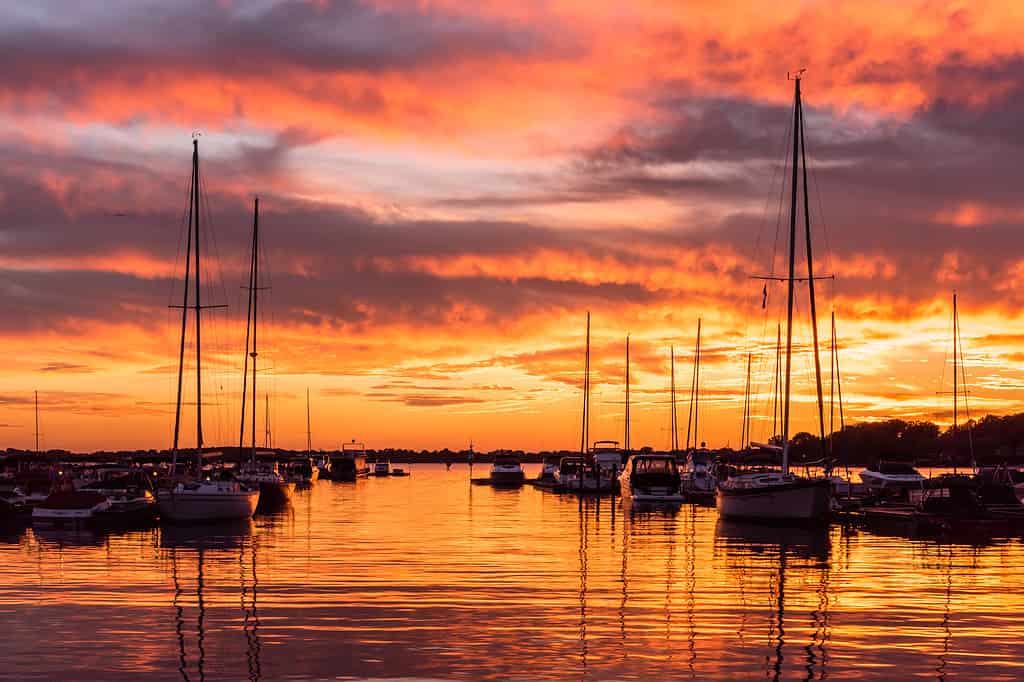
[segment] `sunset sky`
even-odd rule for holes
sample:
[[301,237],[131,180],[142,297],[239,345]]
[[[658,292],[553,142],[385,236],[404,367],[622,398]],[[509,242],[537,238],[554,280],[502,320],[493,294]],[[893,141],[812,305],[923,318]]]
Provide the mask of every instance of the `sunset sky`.
[[[891,417],[951,420],[951,375],[951,294],[958,290],[972,415],[1024,410],[1024,197],[1020,175],[1024,152],[1023,4],[1007,2],[790,2],[634,2],[259,1],[9,3],[0,8],[0,247],[0,446],[31,447],[33,390],[40,391],[42,446],[77,450],[170,446],[179,319],[167,306],[180,298],[192,134],[198,132],[209,215],[205,301],[229,304],[204,327],[207,443],[237,443],[252,196],[260,195],[268,291],[260,340],[274,441],[285,448],[305,445],[305,390],[311,392],[313,445],[330,449],[353,437],[372,447],[578,448],[585,316],[592,312],[594,366],[591,437],[622,439],[624,336],[632,334],[633,445],[669,445],[669,347],[674,344],[683,434],[697,320],[703,318],[701,441],[738,445],[747,351],[754,352],[754,439],[768,437],[776,323],[784,320],[785,288],[771,286],[765,310],[757,275],[782,272],[789,195],[783,181],[793,94],[787,71],[807,67],[803,83],[817,272],[837,277],[819,284],[820,331],[828,339],[828,314],[836,311],[847,422]],[[806,285],[799,285],[794,360],[795,430],[812,428],[813,371]],[[183,443],[195,443],[190,403]]]

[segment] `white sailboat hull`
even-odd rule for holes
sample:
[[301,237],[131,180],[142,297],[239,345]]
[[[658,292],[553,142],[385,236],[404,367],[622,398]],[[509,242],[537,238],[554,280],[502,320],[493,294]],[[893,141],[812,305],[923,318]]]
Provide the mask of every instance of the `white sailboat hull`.
[[239,520],[251,518],[256,510],[260,495],[258,491],[241,490],[206,490],[206,485],[197,490],[180,489],[174,490],[161,490],[158,494],[158,503],[160,515],[164,519],[176,522],[200,522],[226,520]]
[[724,518],[777,521],[808,521],[825,519],[829,513],[831,501],[831,486],[827,480],[813,480],[799,479],[794,483],[776,485],[754,486],[746,488],[729,489],[720,487],[716,497],[716,505],[720,515]]

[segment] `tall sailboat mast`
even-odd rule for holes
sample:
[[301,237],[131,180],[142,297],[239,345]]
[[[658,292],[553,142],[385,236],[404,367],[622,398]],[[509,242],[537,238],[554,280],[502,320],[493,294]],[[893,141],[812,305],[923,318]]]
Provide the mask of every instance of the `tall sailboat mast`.
[[202,477],[202,451],[204,442],[202,427],[202,388],[201,365],[201,298],[200,281],[201,277],[200,266],[200,208],[199,193],[200,183],[198,153],[198,139],[193,139],[194,149],[193,161],[194,169],[193,180],[194,184],[193,199],[194,224],[195,234],[194,254],[195,318],[196,374],[196,434],[197,440],[196,459],[196,467],[197,476]]
[[691,427],[692,425],[693,446],[697,447],[699,440],[698,432],[699,382],[701,343],[701,327],[702,319],[698,318],[697,338],[696,339],[694,369],[692,378],[688,416],[686,445],[686,449],[689,450],[691,441]]
[[590,313],[588,310],[586,321],[586,339],[585,362],[583,406],[583,413],[581,433],[581,456],[586,456],[587,452],[587,445],[589,437],[589,407],[590,377]]
[[773,413],[772,430],[769,442],[773,439],[777,437],[779,433],[778,429],[781,418],[781,403],[780,399],[781,387],[781,375],[782,371],[781,360],[781,323],[777,327],[776,360],[773,379]]
[[795,98],[794,109],[790,221],[788,275],[787,280],[787,318],[786,353],[784,388],[782,434],[783,441],[782,470],[784,474],[789,472],[789,438],[792,350],[795,268],[797,200],[800,130],[800,85],[801,73],[797,73],[793,78],[795,85]]
[[677,415],[675,395],[674,349],[674,346],[670,346],[670,407],[671,411],[670,416],[670,446],[673,453],[678,452],[678,436]]
[[626,342],[626,362],[625,385],[625,422],[624,445],[625,453],[628,459],[630,451],[630,363],[629,344],[630,338],[627,333]]
[[957,295],[955,291],[952,298],[953,308],[953,430],[955,434],[958,427],[958,330]]
[[744,396],[743,419],[740,442],[739,444],[741,449],[746,448],[750,439],[750,397],[751,371],[752,353],[748,353],[748,357]]
[[182,315],[180,340],[175,419],[174,425],[172,447],[172,476],[177,474],[177,459],[179,444],[183,386],[185,343],[186,336],[191,267],[191,257],[194,213],[198,213],[195,208],[199,204],[196,199],[198,192],[198,140],[194,138],[193,143],[192,174],[190,189],[188,220],[188,230],[186,246],[183,300],[181,305]]
[[805,223],[805,239],[807,266],[807,276],[811,319],[819,424],[819,433],[822,457],[825,457],[825,427],[823,405],[823,395],[821,373],[816,305],[811,228],[809,208],[808,175],[806,157],[806,147],[804,135],[804,124],[802,112],[802,103],[799,97],[799,80],[797,86],[797,103],[799,111],[799,130],[801,154],[803,187],[803,204]]
[[311,438],[311,429],[310,406],[310,396],[308,387],[306,393],[307,421],[307,438],[306,451],[307,457],[311,456],[312,447]]
[[240,453],[243,446],[246,416],[247,398],[246,393],[249,380],[248,373],[251,359],[252,370],[251,383],[252,419],[250,460],[255,465],[256,441],[256,402],[257,398],[256,383],[257,340],[256,331],[257,310],[258,274],[258,232],[259,200],[257,196],[254,201],[253,229],[248,294],[246,338],[245,361],[245,369],[243,375],[242,403],[239,446]]

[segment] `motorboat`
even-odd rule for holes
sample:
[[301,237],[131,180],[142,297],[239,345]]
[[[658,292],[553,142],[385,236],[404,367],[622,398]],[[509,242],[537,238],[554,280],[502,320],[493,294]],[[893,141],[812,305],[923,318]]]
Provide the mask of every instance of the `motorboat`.
[[31,517],[32,507],[18,488],[10,491],[4,491],[0,490],[0,522],[29,517]]
[[880,504],[863,508],[864,519],[873,527],[923,535],[954,535],[974,538],[1019,531],[1024,525],[1024,513],[1019,504],[988,504],[979,496],[978,482],[971,476],[960,474],[945,474],[924,480],[920,488],[909,490],[909,504]]
[[908,489],[920,488],[926,478],[909,463],[897,461],[880,460],[858,473],[859,477],[869,492],[881,492],[904,491]]
[[366,449],[364,444],[353,440],[348,443],[342,443],[341,452],[330,458],[331,472],[330,477],[332,481],[351,482],[369,475],[369,467],[366,460]]
[[69,479],[60,482],[49,496],[32,509],[32,524],[49,525],[60,527],[80,527],[91,523],[96,513],[109,508],[110,503],[106,495],[95,491],[76,491]]
[[495,487],[519,487],[525,483],[525,474],[518,456],[510,453],[498,453],[494,458],[489,476],[491,485]]
[[544,455],[541,470],[537,477],[533,480],[533,484],[539,487],[548,488],[554,488],[561,459],[560,455]]
[[709,503],[715,498],[717,487],[717,477],[714,471],[714,456],[705,448],[691,449],[686,453],[681,474],[681,481],[682,489],[689,499],[696,501],[705,500]]
[[596,441],[591,448],[591,459],[599,471],[601,479],[607,479],[613,481],[616,486],[619,478],[624,470],[626,462],[623,449],[619,445],[619,441],[606,440],[604,441]]
[[142,470],[125,467],[111,467],[104,471],[98,479],[79,488],[80,491],[91,491],[105,495],[110,503],[109,507],[93,514],[97,525],[118,526],[131,526],[147,524],[153,521],[157,515],[157,506],[153,483],[148,473]]
[[388,477],[391,473],[391,465],[389,459],[385,457],[378,456],[374,462],[372,467],[371,474],[376,477]]
[[392,466],[390,474],[393,477],[405,477],[410,475],[410,472],[403,467]]
[[581,494],[604,494],[613,492],[618,481],[601,475],[601,470],[588,459],[580,456],[562,457],[556,477],[556,489],[562,492]]
[[283,473],[287,481],[291,482],[297,487],[309,487],[319,479],[320,474],[320,470],[312,458],[307,456],[294,457],[285,463]]
[[675,457],[667,454],[638,454],[631,458],[623,475],[626,480],[622,486],[634,503],[680,503],[685,500],[681,487],[681,477]]
[[258,489],[260,494],[259,504],[264,508],[268,508],[285,504],[291,499],[296,486],[295,482],[289,480],[281,473],[274,452],[259,453],[251,460],[240,465],[239,470],[236,476],[237,480],[252,489]]

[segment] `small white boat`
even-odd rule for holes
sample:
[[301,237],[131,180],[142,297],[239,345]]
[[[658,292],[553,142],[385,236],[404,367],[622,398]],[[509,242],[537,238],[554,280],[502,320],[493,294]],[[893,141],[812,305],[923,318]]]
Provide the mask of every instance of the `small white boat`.
[[260,491],[251,489],[234,480],[222,481],[205,480],[192,482],[179,482],[171,488],[158,491],[157,499],[160,514],[163,519],[175,522],[195,522],[229,520],[241,520],[251,518],[255,512],[260,499]]
[[546,455],[543,459],[541,470],[537,477],[533,482],[536,486],[547,488],[555,487],[556,479],[559,468],[561,457],[557,455]]
[[69,484],[66,488],[57,489],[43,501],[35,506],[32,511],[32,519],[34,524],[78,527],[91,523],[96,513],[104,511],[110,507],[110,503],[106,495],[92,491],[74,491]]
[[260,501],[265,507],[285,504],[290,500],[294,492],[296,484],[285,477],[280,471],[273,454],[263,453],[261,457],[260,453],[250,461],[242,464],[236,477],[237,481],[252,489],[258,489],[260,494]]
[[715,496],[717,487],[717,478],[713,471],[714,459],[710,452],[703,448],[687,451],[681,475],[682,480],[681,484],[684,492],[690,497],[696,499],[706,498],[710,501]]
[[602,479],[606,479],[617,482],[625,469],[624,453],[618,441],[605,440],[595,442],[591,450],[592,463],[597,467]]
[[913,488],[920,488],[926,478],[909,463],[882,460],[859,472],[860,479],[870,491],[880,491],[903,490]]
[[297,487],[309,487],[319,479],[320,473],[320,469],[311,457],[306,456],[304,457],[295,457],[286,462],[283,473],[286,480],[292,483]]
[[389,460],[385,458],[378,458],[374,463],[371,472],[372,475],[376,477],[385,477],[391,475],[391,465]]
[[578,456],[562,457],[556,477],[556,489],[565,492],[581,494],[602,494],[614,491],[617,480],[606,476],[602,477],[600,470],[585,458]]
[[502,453],[495,456],[490,472],[490,482],[493,487],[517,487],[522,486],[525,482],[525,474],[523,470],[518,455]]
[[634,503],[648,503],[679,504],[685,500],[681,488],[681,478],[675,457],[667,454],[640,454],[632,457],[623,475],[624,481],[622,487],[628,494]]

